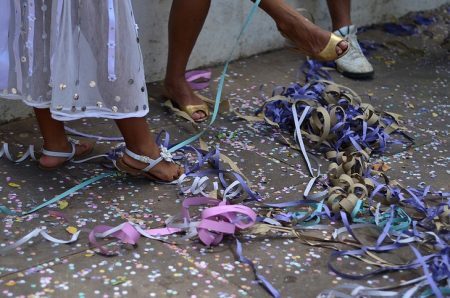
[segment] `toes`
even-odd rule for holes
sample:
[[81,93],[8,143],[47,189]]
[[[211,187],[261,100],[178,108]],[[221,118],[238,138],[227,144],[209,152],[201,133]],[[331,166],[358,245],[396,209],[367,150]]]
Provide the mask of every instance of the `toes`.
[[198,111],[192,114],[193,121],[194,120],[196,121],[204,119],[206,116],[206,114],[202,111]]
[[191,116],[193,120],[197,121],[197,120],[201,119],[201,114],[198,112],[194,112]]
[[82,143],[82,144],[84,151],[88,151],[93,149],[94,145],[94,143]]
[[349,45],[347,41],[346,40],[342,40],[341,43],[340,41],[336,47],[336,53],[339,55],[343,54],[348,48]]
[[94,144],[89,142],[83,142],[78,145],[77,146],[76,155],[82,155],[92,150],[94,146]]
[[164,168],[164,172],[159,173],[156,175],[155,176],[159,179],[166,182],[172,182],[178,179],[184,172],[184,168],[178,165],[171,164],[167,164],[170,166],[168,168]]
[[180,179],[178,178],[183,174],[184,170],[182,167],[177,165],[177,167],[176,165],[177,169],[176,174],[173,175],[172,180],[173,181],[178,180],[176,179]]
[[172,181],[176,180],[181,177],[181,174],[182,176],[184,172],[184,168],[182,166],[178,166],[177,164],[176,168],[177,166],[177,171],[176,175],[173,176],[173,180]]
[[184,168],[180,166],[178,166],[178,171],[177,180],[183,173],[184,175]]
[[166,173],[163,173],[159,174],[153,176],[160,180],[165,182],[169,182],[173,181],[173,177],[170,174]]

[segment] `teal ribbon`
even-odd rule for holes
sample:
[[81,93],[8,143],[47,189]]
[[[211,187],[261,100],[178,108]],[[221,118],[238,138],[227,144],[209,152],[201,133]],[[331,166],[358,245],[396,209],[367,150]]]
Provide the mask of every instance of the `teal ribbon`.
[[[390,218],[390,212],[385,212],[378,215],[378,221],[377,219],[366,216],[368,211],[363,208],[363,200],[358,200],[351,214],[353,223],[357,223],[370,224],[374,224],[383,229],[387,222]],[[402,232],[406,230],[410,227],[412,220],[410,216],[400,207],[395,207],[394,218],[392,220],[392,224],[389,230],[391,232]]]
[[239,45],[239,41],[247,29],[260,4],[261,0],[256,0],[247,16],[243,26],[237,38],[230,54],[225,64],[219,81],[218,88],[215,99],[214,109],[212,115],[210,119],[210,123],[199,133],[170,148],[168,152],[172,153],[192,143],[197,140],[212,126],[215,121],[217,117],[221,100],[225,80],[229,65],[232,59],[236,49]]
[[355,219],[360,211],[362,207],[363,202],[360,198],[356,203],[354,209],[352,210],[351,217],[353,219]]
[[[434,293],[433,293],[431,289],[428,289],[419,295],[420,298],[425,298],[433,296]],[[450,295],[450,288],[448,287],[439,287],[439,289],[443,295]]]
[[63,193],[56,196],[52,199],[41,204],[34,208],[29,211],[20,213],[15,212],[0,204],[0,213],[3,214],[15,216],[24,216],[35,212],[47,206],[55,203],[85,187],[108,177],[116,176],[119,174],[112,172],[110,173],[106,173],[96,176],[85,181],[71,188]]

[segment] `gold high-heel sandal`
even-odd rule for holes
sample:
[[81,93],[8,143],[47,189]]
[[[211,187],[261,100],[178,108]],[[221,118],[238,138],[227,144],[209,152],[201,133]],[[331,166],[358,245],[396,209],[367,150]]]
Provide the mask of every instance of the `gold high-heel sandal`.
[[189,105],[183,106],[182,105],[181,110],[185,112],[192,118],[192,115],[197,112],[203,112],[205,115],[206,116],[202,118],[197,120],[193,120],[196,122],[202,122],[208,119],[208,118],[210,114],[209,108],[207,104],[201,104],[197,105]]
[[349,50],[350,45],[348,42],[347,48],[344,52],[339,55],[336,53],[336,49],[337,45],[343,41],[345,41],[345,39],[338,36],[332,33],[331,34],[327,44],[321,52],[317,54],[312,54],[305,50],[293,44],[293,43],[285,34],[281,33],[289,42],[292,47],[296,50],[308,56],[313,59],[320,61],[333,61],[338,59],[344,56]]
[[[204,103],[195,105],[189,105],[183,106],[176,104],[173,100],[168,97],[164,104],[167,107],[173,111],[177,115],[189,121],[196,123],[200,123],[206,121],[210,115],[210,111],[207,102],[211,103],[215,102],[199,94],[195,94],[204,101]],[[197,120],[192,119],[193,114],[197,112],[202,112],[206,115],[202,118]]]
[[323,50],[318,54],[316,55],[312,55],[312,58],[321,61],[333,61],[338,59],[345,55],[348,51],[351,44],[347,43],[347,48],[344,52],[339,55],[336,53],[336,49],[339,44],[343,41],[345,41],[346,40],[342,38],[332,33],[327,44]]

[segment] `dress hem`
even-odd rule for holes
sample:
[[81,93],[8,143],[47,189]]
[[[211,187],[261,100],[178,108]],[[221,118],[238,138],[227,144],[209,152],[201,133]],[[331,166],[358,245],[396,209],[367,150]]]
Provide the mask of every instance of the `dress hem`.
[[148,109],[137,112],[129,113],[125,113],[111,112],[104,110],[99,112],[98,110],[88,110],[84,112],[75,114],[67,113],[55,110],[51,108],[51,102],[38,103],[34,103],[24,100],[23,96],[19,95],[7,94],[9,95],[0,95],[0,98],[8,100],[13,100],[22,101],[24,104],[33,108],[42,109],[51,109],[51,110],[52,118],[59,121],[71,121],[78,120],[84,118],[105,118],[118,120],[122,119],[131,118],[138,118],[145,117],[149,113]]
[[131,118],[141,118],[146,116],[150,111],[143,111],[132,113],[120,113],[110,112],[112,113],[103,112],[100,114],[97,112],[84,112],[78,115],[72,114],[69,116],[68,114],[52,110],[52,118],[58,121],[72,121],[81,119],[86,118],[104,118],[116,120]]

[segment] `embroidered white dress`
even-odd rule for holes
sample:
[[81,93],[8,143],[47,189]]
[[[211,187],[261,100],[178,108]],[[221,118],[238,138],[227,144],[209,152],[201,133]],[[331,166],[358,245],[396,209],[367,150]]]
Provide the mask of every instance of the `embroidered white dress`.
[[130,0],[0,0],[0,98],[18,99],[30,106],[40,108],[50,108],[54,119],[64,121],[88,117],[100,117],[117,119],[146,116],[148,109],[148,100],[142,59],[136,25]]

